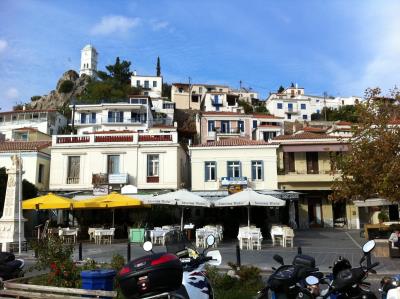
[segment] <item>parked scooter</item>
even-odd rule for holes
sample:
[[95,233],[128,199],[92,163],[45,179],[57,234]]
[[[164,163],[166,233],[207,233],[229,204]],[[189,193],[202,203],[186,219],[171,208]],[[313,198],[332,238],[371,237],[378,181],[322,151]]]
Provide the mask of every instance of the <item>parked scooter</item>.
[[399,274],[392,277],[384,277],[381,281],[381,286],[379,290],[381,294],[382,299],[400,299],[400,274]]
[[174,231],[167,233],[165,239],[165,244],[168,252],[158,253],[152,252],[152,243],[148,241],[143,244],[144,251],[153,253],[134,260],[125,265],[118,274],[117,278],[123,294],[127,299],[173,298],[180,299],[214,299],[214,294],[210,283],[206,276],[205,269],[205,264],[214,265],[220,265],[222,259],[219,250],[207,250],[215,243],[215,239],[213,235],[209,235],[206,240],[208,247],[201,253],[196,250],[196,248],[189,243],[184,235],[181,231]]
[[[297,298],[336,298],[340,299],[344,298],[365,299],[373,299],[378,298],[371,292],[369,283],[364,281],[367,277],[369,272],[376,273],[373,269],[380,264],[377,262],[370,265],[368,261],[366,266],[362,265],[366,260],[369,261],[371,253],[375,246],[375,242],[371,240],[364,244],[363,249],[364,254],[360,261],[360,267],[355,268],[349,267],[348,261],[341,264],[344,267],[333,275],[333,280],[329,282],[325,279],[321,279],[316,277],[310,276],[306,278],[306,287],[301,288]],[[320,291],[319,283],[328,284],[328,288],[323,291]]]
[[267,282],[266,287],[258,293],[258,299],[265,299],[269,298],[280,299],[287,299],[296,298],[298,294],[305,285],[305,277],[312,275],[317,276],[322,278],[322,273],[318,272],[320,270],[315,267],[315,260],[313,257],[301,254],[297,254],[291,265],[285,265],[282,257],[278,255],[274,255],[273,259],[281,265],[278,269],[272,268],[274,271],[268,279]]
[[13,253],[5,252],[0,252],[0,280],[6,280],[21,277],[25,276],[24,275],[24,271],[23,270],[25,264],[23,259],[15,259],[15,255]]

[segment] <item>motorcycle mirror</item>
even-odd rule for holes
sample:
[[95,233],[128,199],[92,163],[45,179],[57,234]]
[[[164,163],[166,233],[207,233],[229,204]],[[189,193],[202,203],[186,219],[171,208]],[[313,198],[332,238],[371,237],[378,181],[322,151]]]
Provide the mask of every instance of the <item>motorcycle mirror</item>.
[[319,279],[317,277],[313,276],[308,276],[308,278],[307,276],[305,280],[307,284],[307,285],[312,286],[310,285],[315,285],[319,283]]
[[143,245],[143,249],[147,252],[148,252],[152,251],[152,247],[153,247],[151,242],[150,241],[146,241]]
[[364,244],[362,249],[364,253],[365,254],[369,253],[374,249],[375,245],[376,245],[374,240],[370,240]]
[[213,244],[214,246],[215,241],[215,237],[213,235],[209,235],[206,240],[208,246],[211,247]]
[[273,257],[273,259],[277,262],[282,265],[284,265],[284,263],[283,258],[279,255],[275,254]]

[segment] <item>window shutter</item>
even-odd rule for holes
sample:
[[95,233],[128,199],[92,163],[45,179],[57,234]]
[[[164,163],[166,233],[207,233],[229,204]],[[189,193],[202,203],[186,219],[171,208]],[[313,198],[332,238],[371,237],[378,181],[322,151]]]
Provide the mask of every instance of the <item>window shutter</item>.
[[252,175],[251,179],[254,181],[256,178],[256,169],[254,161],[251,161],[251,171]]
[[242,164],[240,160],[239,163],[239,177],[242,177]]
[[231,162],[227,161],[227,177],[231,177],[232,175],[230,174],[230,170],[229,163]]
[[215,178],[213,179],[217,180],[217,162],[214,162],[215,167],[214,170],[214,174]]
[[207,181],[207,162],[205,162],[204,165],[204,180]]

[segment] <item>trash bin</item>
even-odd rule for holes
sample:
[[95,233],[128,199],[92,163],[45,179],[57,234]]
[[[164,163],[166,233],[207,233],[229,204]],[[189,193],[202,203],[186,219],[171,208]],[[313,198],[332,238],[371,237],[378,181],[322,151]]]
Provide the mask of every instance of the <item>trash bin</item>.
[[113,289],[113,280],[116,274],[116,270],[103,269],[99,269],[97,270],[89,270],[81,271],[82,287],[83,289],[90,290],[99,290],[112,291]]

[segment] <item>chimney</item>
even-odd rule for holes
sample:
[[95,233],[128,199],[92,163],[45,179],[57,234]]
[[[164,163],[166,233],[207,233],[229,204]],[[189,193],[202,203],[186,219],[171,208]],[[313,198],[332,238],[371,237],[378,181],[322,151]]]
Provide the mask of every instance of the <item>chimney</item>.
[[136,70],[134,70],[133,74],[135,77],[137,73]]
[[298,88],[298,84],[296,82],[295,86],[297,90]]

